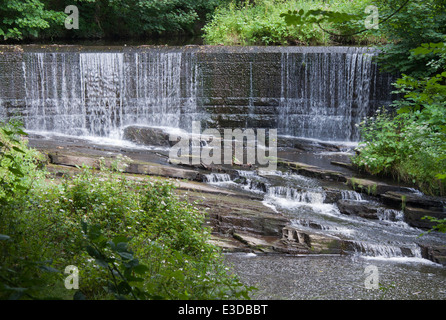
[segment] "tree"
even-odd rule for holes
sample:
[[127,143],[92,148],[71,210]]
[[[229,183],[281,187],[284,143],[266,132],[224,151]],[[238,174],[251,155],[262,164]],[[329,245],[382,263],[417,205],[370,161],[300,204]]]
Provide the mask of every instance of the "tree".
[[30,37],[37,37],[42,30],[50,28],[54,24],[63,24],[65,16],[62,12],[55,11],[46,9],[44,3],[39,0],[0,0],[0,36],[5,40],[13,39],[14,40],[19,40]]

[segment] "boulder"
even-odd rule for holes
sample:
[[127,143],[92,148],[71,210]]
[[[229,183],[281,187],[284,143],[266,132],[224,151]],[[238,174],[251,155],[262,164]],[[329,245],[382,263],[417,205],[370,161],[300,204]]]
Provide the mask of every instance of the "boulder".
[[172,146],[177,142],[173,141],[169,141],[170,134],[164,129],[155,127],[141,126],[131,125],[133,126],[127,126],[124,130],[123,139],[128,140],[137,144],[149,146],[153,146],[170,147]]
[[357,216],[369,219],[379,219],[378,212],[379,208],[367,202],[363,201],[349,200],[344,200],[342,199],[337,201],[337,205],[339,210],[342,214],[351,215]]
[[303,251],[307,251],[304,253],[319,254],[339,254],[343,253],[344,243],[342,239],[332,236],[319,234],[319,233],[301,230],[293,226],[287,226],[282,229],[282,240],[290,246],[294,246]]
[[424,217],[429,216],[439,219],[443,219],[446,218],[446,212],[441,211],[437,210],[429,210],[431,209],[412,207],[406,206],[403,211],[404,213],[404,219],[410,226],[423,229],[430,229],[437,224]]

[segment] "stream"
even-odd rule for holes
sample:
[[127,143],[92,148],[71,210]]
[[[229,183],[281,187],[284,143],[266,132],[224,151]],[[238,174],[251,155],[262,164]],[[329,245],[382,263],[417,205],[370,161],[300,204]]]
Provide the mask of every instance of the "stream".
[[[259,289],[253,297],[259,299],[429,299],[446,299],[446,271],[444,267],[422,257],[420,244],[445,244],[446,235],[435,232],[427,234],[425,230],[412,227],[405,222],[403,212],[385,206],[372,197],[347,189],[343,185],[319,180],[284,171],[269,172],[239,171],[239,178],[233,179],[228,174],[212,173],[206,176],[207,183],[226,189],[237,190],[263,196],[263,203],[288,217],[299,230],[307,230],[346,239],[351,243],[353,251],[346,255],[289,255],[232,253],[226,255],[227,261],[244,282]],[[379,207],[378,211],[378,219],[369,219],[357,216],[342,214],[330,193],[338,189],[341,199]],[[366,271],[371,267],[375,268],[377,276],[374,288],[366,288],[366,281],[370,280],[371,272]]]
[[[343,172],[346,168],[334,167],[330,160],[345,161],[360,138],[357,124],[383,106],[388,106],[394,98],[391,92],[393,76],[380,72],[372,58],[378,53],[366,47],[237,47],[215,46],[69,46],[25,45],[5,47],[0,57],[0,119],[5,120],[20,115],[27,131],[38,136],[35,144],[44,150],[50,146],[57,152],[75,152],[84,148],[78,146],[78,140],[90,138],[90,154],[112,155],[116,150],[123,154],[136,146],[126,138],[126,133],[140,133],[138,126],[175,128],[189,131],[196,122],[201,129],[276,129],[279,136],[292,137],[284,142],[287,148],[279,150],[278,158]],[[255,195],[265,205],[288,218],[296,229],[333,236],[349,243],[349,255],[226,254],[227,262],[245,283],[259,287],[253,298],[269,299],[446,299],[446,268],[422,257],[423,246],[446,244],[446,234],[431,233],[420,236],[424,231],[405,223],[403,211],[385,206],[373,197],[348,189],[345,184],[311,178],[284,170],[272,171],[239,170],[235,175],[219,172],[205,175],[205,182],[215,187]],[[138,146],[138,159],[168,166],[166,154],[172,146],[159,131],[153,131],[144,147]],[[344,214],[338,205],[342,202],[377,209],[375,218]],[[329,140],[337,144],[347,142],[346,148],[301,150],[293,139],[313,139],[320,146],[326,146]],[[370,275],[366,270],[373,270],[373,289],[365,288]],[[65,141],[56,140],[52,135],[65,137]]]

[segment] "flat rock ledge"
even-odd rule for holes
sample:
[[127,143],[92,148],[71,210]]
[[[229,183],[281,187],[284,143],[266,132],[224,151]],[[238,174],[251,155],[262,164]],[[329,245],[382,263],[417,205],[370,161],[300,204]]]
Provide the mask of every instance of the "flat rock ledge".
[[[178,193],[192,200],[202,199],[201,205],[208,215],[207,223],[212,229],[211,242],[222,248],[224,252],[279,253],[286,254],[352,254],[351,245],[348,241],[321,234],[317,231],[300,230],[291,224],[290,220],[266,206],[257,198],[218,188],[202,183],[204,174],[210,173],[200,168],[175,166],[167,163],[163,164],[138,161],[133,161],[126,167],[121,168],[126,174],[149,175],[164,178],[173,178],[178,184]],[[422,218],[427,215],[442,218],[446,217],[443,198],[428,197],[416,194],[407,188],[370,180],[351,177],[339,172],[321,169],[314,166],[292,162],[280,162],[279,165],[306,176],[339,183],[361,193],[375,197],[391,207],[404,210],[407,222],[412,226],[427,229],[433,226],[431,222]],[[99,169],[103,166],[113,167],[117,155],[102,157],[95,155],[52,150],[47,152],[48,164],[55,174],[62,174],[64,168],[73,168],[84,165]],[[354,214],[376,220],[376,210],[370,207],[366,210],[356,203],[335,199],[343,214]],[[422,246],[423,257],[446,266],[446,246]]]

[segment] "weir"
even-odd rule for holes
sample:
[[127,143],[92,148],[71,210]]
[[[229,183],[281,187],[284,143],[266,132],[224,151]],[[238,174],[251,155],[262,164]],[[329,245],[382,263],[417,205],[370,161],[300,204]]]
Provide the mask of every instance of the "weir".
[[333,141],[357,141],[359,136],[356,124],[365,116],[373,114],[375,110],[391,101],[390,87],[391,76],[380,74],[372,60],[374,53],[367,48],[351,47],[223,47],[201,46],[169,47],[117,47],[35,46],[30,45],[4,51],[0,58],[0,115],[5,118],[21,114],[28,130],[50,132],[78,136],[92,136],[122,139],[122,129],[129,125],[161,126],[190,129],[192,121],[200,121],[203,128],[278,128],[278,134]]
[[[0,117],[4,119],[20,115],[23,119],[27,130],[40,133],[47,132],[78,137],[104,137],[122,141],[132,134],[137,135],[144,126],[178,128],[192,132],[198,122],[199,132],[209,129],[225,130],[276,129],[279,135],[326,141],[357,142],[359,138],[357,124],[366,116],[373,115],[378,108],[388,105],[392,101],[391,88],[392,76],[380,73],[373,61],[374,52],[367,48],[347,47],[221,47],[217,46],[151,47],[20,46],[7,48],[0,56]],[[237,170],[205,173],[202,180],[217,187],[240,190],[288,217],[300,232],[321,233],[341,238],[349,244],[351,251],[365,256],[406,257],[419,257],[421,247],[413,243],[420,231],[405,224],[401,211],[388,208],[341,184],[327,186],[316,179],[274,169],[263,173],[258,170]],[[172,150],[165,132],[149,129],[145,134],[164,149]],[[291,151],[277,155],[286,159],[299,153],[291,141]],[[444,240],[428,235],[422,240],[437,245]],[[323,149],[308,149],[312,161],[316,161],[315,154]],[[202,147],[203,140],[197,140],[196,146]],[[162,158],[161,163],[166,165],[166,158]]]

